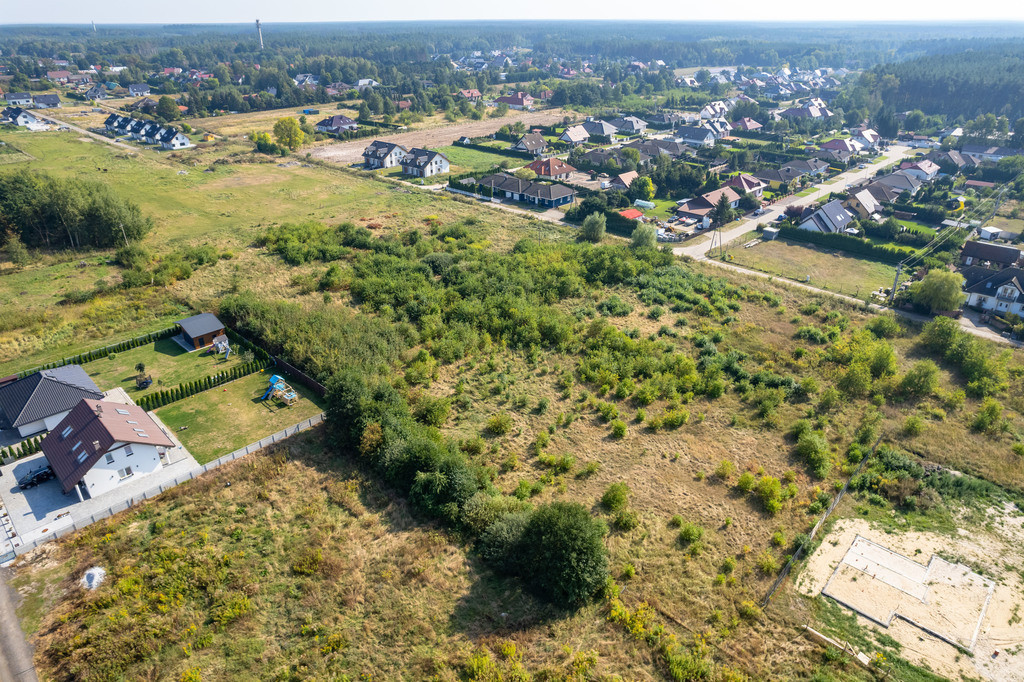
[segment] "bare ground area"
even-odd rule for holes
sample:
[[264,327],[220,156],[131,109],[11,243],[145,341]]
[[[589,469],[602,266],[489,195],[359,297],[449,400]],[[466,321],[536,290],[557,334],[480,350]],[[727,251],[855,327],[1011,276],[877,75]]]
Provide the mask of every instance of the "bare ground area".
[[[796,583],[798,590],[812,596],[820,594],[858,535],[922,564],[927,564],[933,553],[966,564],[995,580],[995,589],[981,620],[973,656],[964,656],[953,646],[904,620],[895,619],[889,628],[883,628],[858,615],[859,624],[891,636],[902,645],[904,656],[914,664],[925,664],[938,673],[957,679],[962,675],[1003,682],[1018,682],[1024,680],[1024,627],[1018,615],[1024,601],[1024,588],[1020,574],[1012,568],[1019,564],[1021,551],[1022,519],[1011,510],[991,509],[988,516],[993,532],[971,532],[961,528],[958,536],[952,537],[926,532],[889,533],[863,519],[842,519],[807,562]],[[947,618],[977,604],[960,602],[956,594],[947,590],[938,601],[930,594],[927,601],[945,610]],[[870,592],[870,577],[866,575],[858,584],[865,593]],[[963,590],[967,602],[975,601],[969,590]],[[878,604],[879,608],[890,608],[884,604]]]
[[[521,121],[528,125],[547,125],[560,121],[569,113],[561,109],[531,112],[520,111],[512,112],[502,118],[463,122],[443,127],[405,132],[386,136],[387,141],[397,143],[407,147],[433,148],[449,145],[461,136],[478,137],[492,133],[505,124]],[[319,159],[344,165],[362,162],[362,153],[371,140],[367,138],[355,140],[328,144],[311,150],[312,156]]]

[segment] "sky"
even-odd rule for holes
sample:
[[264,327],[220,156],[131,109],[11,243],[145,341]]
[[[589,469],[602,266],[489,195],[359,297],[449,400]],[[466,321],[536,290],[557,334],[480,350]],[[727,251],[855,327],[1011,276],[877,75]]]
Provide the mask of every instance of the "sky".
[[919,20],[949,22],[969,14],[971,20],[1005,20],[1024,21],[1024,3],[1019,0],[992,0],[966,5],[960,0],[903,0],[860,0],[854,3],[816,0],[792,0],[782,3],[759,0],[734,0],[718,3],[681,2],[677,0],[648,0],[634,5],[615,0],[580,0],[573,2],[552,3],[548,0],[516,0],[512,2],[481,2],[477,0],[389,0],[385,2],[340,2],[336,0],[307,0],[297,5],[268,0],[180,0],[171,4],[149,2],[85,3],[80,0],[51,0],[44,2],[0,0],[0,24],[39,23],[167,23],[243,23],[258,18],[265,22],[403,20],[496,19],[616,19],[684,21],[727,20],[760,21]]

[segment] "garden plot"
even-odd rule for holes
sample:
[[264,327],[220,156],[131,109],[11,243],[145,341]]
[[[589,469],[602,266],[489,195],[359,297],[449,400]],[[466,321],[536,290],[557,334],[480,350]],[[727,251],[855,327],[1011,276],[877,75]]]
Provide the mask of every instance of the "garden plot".
[[994,582],[976,573],[963,564],[953,564],[933,554],[926,566],[858,535],[821,593],[888,628],[896,618],[901,618],[950,643],[968,650],[973,650],[984,615],[994,590]]

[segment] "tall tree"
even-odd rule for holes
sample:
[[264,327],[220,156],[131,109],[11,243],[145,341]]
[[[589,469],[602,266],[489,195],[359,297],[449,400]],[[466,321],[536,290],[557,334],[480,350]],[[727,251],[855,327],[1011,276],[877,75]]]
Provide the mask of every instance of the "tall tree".
[[304,142],[305,136],[297,120],[292,117],[286,117],[278,120],[275,124],[273,130],[275,138],[280,145],[284,146],[293,151],[299,148]]

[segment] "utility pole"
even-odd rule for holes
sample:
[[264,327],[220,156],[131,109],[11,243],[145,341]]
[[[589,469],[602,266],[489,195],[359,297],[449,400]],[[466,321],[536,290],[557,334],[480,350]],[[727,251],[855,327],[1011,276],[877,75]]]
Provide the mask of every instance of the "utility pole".
[[129,242],[128,242],[125,230],[123,226],[123,223],[119,223],[119,226],[122,232],[126,247],[129,246]]
[[902,262],[897,265],[896,272],[892,289],[889,298],[889,305],[891,306],[893,302],[896,291],[903,266]]

